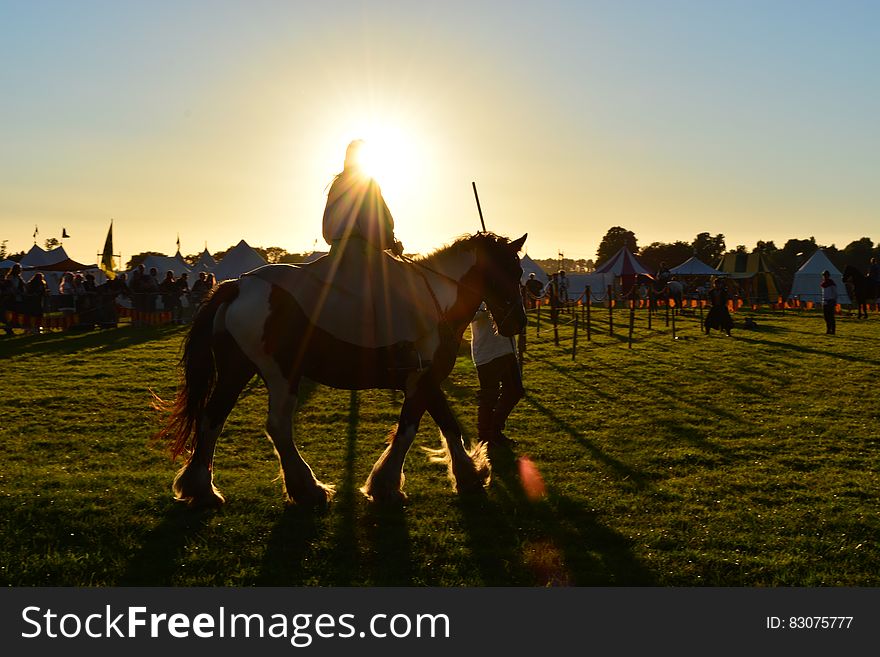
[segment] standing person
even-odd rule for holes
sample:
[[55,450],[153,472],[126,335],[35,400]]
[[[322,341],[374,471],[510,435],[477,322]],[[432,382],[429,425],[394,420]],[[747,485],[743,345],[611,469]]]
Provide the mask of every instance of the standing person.
[[193,284],[190,291],[190,304],[195,310],[199,307],[209,290],[207,282],[207,272],[200,272],[197,279]]
[[497,334],[492,317],[485,304],[481,304],[471,324],[472,339],[471,344],[472,358],[476,367],[480,386],[478,408],[478,432],[479,440],[494,446],[510,446],[513,442],[503,432],[510,413],[525,393],[514,346],[512,339]]
[[535,273],[530,273],[526,282],[525,287],[527,294],[527,308],[532,309],[536,307],[536,303],[543,295],[543,285],[540,280],[537,279]]
[[838,293],[836,284],[832,278],[829,271],[826,270],[822,272],[823,279],[820,284],[822,296],[823,314],[826,325],[826,334],[833,335],[836,333],[836,309],[838,298]]
[[709,293],[710,308],[705,321],[705,329],[707,336],[713,328],[726,331],[727,337],[731,335],[733,321],[730,315],[728,307],[728,293],[726,288],[723,283],[722,279],[716,278],[712,288]]
[[569,281],[564,270],[558,270],[558,276],[559,296],[562,305],[566,305],[569,300]]

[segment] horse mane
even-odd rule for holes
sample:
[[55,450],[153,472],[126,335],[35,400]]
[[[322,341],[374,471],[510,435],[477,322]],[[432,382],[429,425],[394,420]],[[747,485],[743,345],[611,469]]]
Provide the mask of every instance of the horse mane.
[[479,233],[462,235],[450,244],[446,244],[423,256],[418,256],[413,258],[414,262],[424,264],[430,262],[435,262],[440,261],[446,256],[450,256],[463,250],[474,250],[482,246],[489,248],[494,248],[509,245],[511,241],[506,237],[500,236],[491,232],[477,232]]

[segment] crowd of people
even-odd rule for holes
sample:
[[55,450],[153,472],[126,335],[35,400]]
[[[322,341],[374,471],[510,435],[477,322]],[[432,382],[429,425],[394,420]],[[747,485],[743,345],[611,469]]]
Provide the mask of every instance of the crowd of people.
[[[42,272],[36,272],[26,281],[21,266],[16,263],[0,280],[0,318],[5,334],[10,335],[18,323],[15,317],[42,318],[45,314],[55,312],[76,314],[84,326],[115,326],[118,321],[117,303],[121,302],[140,312],[155,312],[161,310],[170,312],[172,321],[183,324],[191,313],[185,312],[185,306],[192,311],[200,305],[215,283],[213,274],[202,272],[190,287],[187,272],[176,278],[170,270],[160,282],[156,267],[146,271],[142,264],[132,274],[130,281],[124,272],[98,285],[94,273],[64,272],[56,290],[51,289]],[[38,331],[39,326],[30,328]]]

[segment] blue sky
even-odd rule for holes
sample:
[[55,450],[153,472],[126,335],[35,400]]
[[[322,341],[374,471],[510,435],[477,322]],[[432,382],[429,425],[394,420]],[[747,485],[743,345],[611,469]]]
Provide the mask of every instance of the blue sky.
[[477,181],[489,228],[515,237],[528,230],[530,255],[592,257],[606,229],[618,224],[636,232],[640,242],[691,240],[697,232],[724,233],[729,246],[808,237],[840,246],[864,236],[880,241],[878,226],[880,2],[380,2],[0,2],[0,236],[12,251],[30,248],[35,224],[41,241],[68,229],[67,251],[77,259],[93,261],[113,217],[117,250],[126,258],[142,250],[173,251],[179,233],[183,253],[223,249],[243,238],[255,246],[278,245],[295,252],[320,247],[320,218],[328,181],[340,166],[347,139],[367,135],[394,160],[380,181],[407,249],[424,251],[479,227],[470,182]]

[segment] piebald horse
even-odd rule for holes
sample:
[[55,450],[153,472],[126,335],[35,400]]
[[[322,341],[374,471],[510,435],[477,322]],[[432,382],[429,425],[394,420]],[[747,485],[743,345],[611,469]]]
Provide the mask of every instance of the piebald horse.
[[455,489],[460,493],[482,490],[490,477],[486,444],[477,445],[470,453],[465,449],[460,428],[440,386],[453,367],[464,332],[482,301],[490,308],[501,336],[519,335],[527,323],[518,286],[522,272],[518,256],[527,235],[515,241],[489,233],[477,233],[411,263],[424,277],[426,295],[431,295],[440,319],[426,336],[414,345],[425,359],[421,368],[399,368],[395,348],[365,348],[341,341],[313,323],[289,293],[257,276],[246,276],[220,284],[200,308],[185,339],[181,361],[182,376],[174,401],[163,406],[170,414],[158,436],[168,441],[173,456],[187,454],[171,486],[176,498],[193,506],[220,505],[226,500],[213,483],[215,447],[227,417],[245,386],[256,375],[265,382],[269,397],[266,430],[278,456],[287,502],[310,506],[326,506],[335,489],[319,481],[296,447],[292,422],[302,377],[330,387],[353,390],[377,388],[403,390],[404,399],[396,428],[391,431],[389,444],[373,467],[361,491],[373,502],[400,502],[406,498],[402,490],[404,461],[425,411],[435,420],[445,440]]

